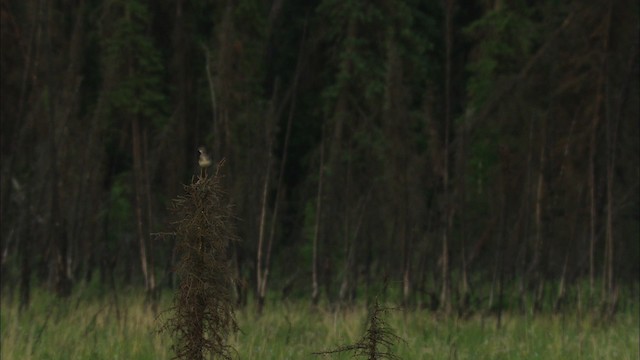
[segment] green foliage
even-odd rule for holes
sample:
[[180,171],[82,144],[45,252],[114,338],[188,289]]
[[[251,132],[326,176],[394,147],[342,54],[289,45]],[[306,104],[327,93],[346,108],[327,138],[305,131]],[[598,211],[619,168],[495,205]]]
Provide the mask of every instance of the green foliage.
[[388,25],[383,9],[374,3],[357,0],[343,1],[325,0],[318,7],[316,12],[329,22],[324,39],[333,45],[330,55],[332,69],[335,75],[331,82],[324,90],[322,97],[326,114],[332,114],[334,103],[342,91],[351,91],[350,95],[357,101],[367,107],[381,97],[384,91],[385,57],[384,46],[384,32]]
[[468,163],[469,169],[467,181],[470,187],[476,194],[480,194],[484,193],[489,185],[488,183],[493,177],[492,172],[498,163],[498,147],[500,143],[500,132],[495,128],[489,128],[477,133],[472,140],[470,158]]
[[263,15],[267,14],[270,9],[266,7],[264,2],[253,0],[243,0],[238,2],[237,6],[234,7],[234,13],[235,23],[244,25],[242,28],[242,33],[247,36],[247,40],[251,38],[255,39],[255,41],[262,43],[266,37],[266,32],[267,18]]
[[[489,11],[466,27],[463,32],[468,38],[474,41],[475,47],[472,53],[472,60],[466,65],[470,75],[467,85],[469,104],[468,111],[472,113],[486,104],[493,92],[498,90],[502,81],[512,78],[519,73],[526,62],[530,58],[541,35],[539,20],[535,20],[535,8],[520,2],[516,2],[503,8]],[[504,121],[500,117],[490,126],[482,126],[474,131],[471,141],[471,150],[468,162],[469,169],[467,183],[476,194],[484,193],[490,181],[496,181],[495,167],[498,163],[498,147],[513,141],[510,137],[510,127],[505,126],[504,122],[523,130],[528,127]],[[484,197],[476,197],[477,202],[482,202]],[[513,111],[508,117],[512,118],[516,116]],[[522,141],[514,143],[522,145]]]
[[[437,54],[433,53],[436,47],[435,43],[440,36],[440,27],[434,15],[438,7],[432,8],[417,1],[405,0],[394,4],[389,10],[390,20],[387,36],[392,37],[397,49],[399,58],[403,60],[404,72],[409,75],[404,80],[410,88],[412,101],[410,105],[419,106],[423,101],[427,83],[437,81],[440,75],[441,64]],[[388,62],[384,66],[389,67]],[[420,8],[425,5],[426,9]]]
[[163,75],[164,67],[160,52],[157,49],[152,38],[149,34],[152,19],[146,3],[137,0],[112,0],[105,5],[107,12],[112,18],[108,24],[104,23],[102,48],[104,53],[103,64],[105,75],[104,81],[112,85],[109,89],[109,103],[114,116],[138,117],[150,121],[157,126],[163,125],[166,119],[166,98],[163,91]]
[[109,205],[107,214],[109,223],[109,230],[108,237],[110,250],[114,250],[118,243],[118,237],[133,230],[133,209],[131,201],[133,192],[130,179],[131,174],[128,172],[117,175],[112,184],[109,196]]
[[[262,87],[266,70],[264,61],[267,42],[267,15],[269,10],[264,2],[253,0],[242,0],[234,7],[233,18],[234,29],[232,46],[234,54],[231,65],[236,75],[237,82],[233,84],[234,89],[220,89],[220,91],[235,91],[238,96],[255,102],[266,101],[264,92]],[[253,116],[263,113],[265,107],[257,106],[257,108],[240,108]]]
[[466,27],[463,32],[476,42],[475,59],[466,67],[471,74],[467,87],[472,107],[479,108],[489,97],[497,80],[502,76],[516,73],[531,54],[536,41],[540,34],[532,18],[533,10],[525,5],[521,5],[498,10],[489,11],[483,16]]
[[301,248],[300,256],[303,260],[305,264],[310,264],[312,260],[312,253],[313,249],[312,244],[316,223],[316,206],[314,201],[307,201],[304,209],[303,232],[305,240]]
[[[347,166],[354,175],[353,180],[365,189],[381,181],[393,182],[382,169],[396,162],[397,157],[403,146],[407,146],[412,158],[414,147],[424,146],[425,140],[424,134],[419,131],[424,118],[424,94],[428,83],[436,78],[439,59],[430,58],[427,54],[434,49],[434,41],[439,35],[436,29],[436,20],[422,5],[414,1],[400,1],[393,4],[352,0],[348,1],[325,0],[317,8],[315,12],[329,23],[319,33],[320,40],[329,47],[325,81],[320,98],[325,120],[329,119],[329,128],[340,125],[342,133],[341,143],[336,145],[341,149],[329,163],[332,168],[326,174],[329,179],[344,181]],[[352,199],[343,199],[345,204],[361,197],[365,194],[354,194]],[[331,238],[343,238],[341,234],[332,233]],[[400,145],[400,139],[409,140]]]

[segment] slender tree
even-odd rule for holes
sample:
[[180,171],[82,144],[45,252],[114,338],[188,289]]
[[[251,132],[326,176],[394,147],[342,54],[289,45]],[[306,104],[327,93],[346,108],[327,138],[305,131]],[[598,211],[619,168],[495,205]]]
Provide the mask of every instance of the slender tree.
[[[169,310],[171,317],[166,320],[162,328],[170,332],[174,338],[173,348],[177,359],[205,359],[206,352],[227,359],[231,358],[231,348],[227,342],[227,336],[237,330],[234,312],[233,285],[234,280],[228,259],[228,249],[231,242],[236,240],[230,204],[221,186],[218,172],[210,178],[205,171],[204,175],[185,188],[185,194],[173,201],[172,210],[176,217],[177,252],[179,259],[176,269],[180,284],[172,306]],[[209,165],[201,161],[202,166],[206,168]]]

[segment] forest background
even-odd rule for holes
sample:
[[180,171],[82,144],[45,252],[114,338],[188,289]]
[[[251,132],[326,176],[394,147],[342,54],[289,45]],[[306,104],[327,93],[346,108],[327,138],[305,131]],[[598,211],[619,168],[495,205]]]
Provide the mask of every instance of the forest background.
[[236,290],[239,306],[253,302],[261,313],[273,301],[289,298],[346,305],[386,293],[403,306],[463,314],[478,310],[562,311],[568,304],[585,304],[609,313],[636,303],[640,292],[640,171],[638,67],[638,1],[507,1],[329,0],[147,1],[140,0],[2,1],[1,6],[1,268],[3,301],[14,296],[26,308],[36,287],[66,298],[82,283],[97,282],[107,291],[140,286],[150,295],[176,286],[169,204],[198,173],[197,148],[205,145],[215,164],[225,158],[223,183],[234,204],[238,237],[230,256],[235,275],[242,280]]

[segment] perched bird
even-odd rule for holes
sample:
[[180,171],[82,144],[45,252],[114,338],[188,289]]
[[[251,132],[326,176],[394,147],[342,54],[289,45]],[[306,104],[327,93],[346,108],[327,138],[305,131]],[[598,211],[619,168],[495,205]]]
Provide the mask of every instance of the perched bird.
[[206,170],[211,164],[211,160],[204,147],[199,147],[198,151],[199,151],[200,155],[199,156],[198,163],[201,169],[200,177],[203,178],[207,176]]

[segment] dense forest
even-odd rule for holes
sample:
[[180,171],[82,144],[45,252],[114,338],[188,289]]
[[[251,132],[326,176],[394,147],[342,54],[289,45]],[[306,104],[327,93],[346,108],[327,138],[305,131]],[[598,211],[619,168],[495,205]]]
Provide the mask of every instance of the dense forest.
[[27,307],[36,286],[66,298],[78,285],[95,281],[108,290],[142,286],[151,295],[176,286],[172,203],[199,174],[198,148],[206,148],[217,171],[233,207],[233,223],[239,241],[232,241],[228,259],[239,284],[236,290],[238,304],[268,309],[271,299],[298,298],[313,303],[348,304],[385,293],[404,306],[462,313],[475,309],[558,310],[580,301],[612,312],[624,301],[636,301],[639,293],[640,254],[639,3],[631,0],[561,1],[278,0],[176,1],[115,0],[0,1],[1,39],[1,291]]

